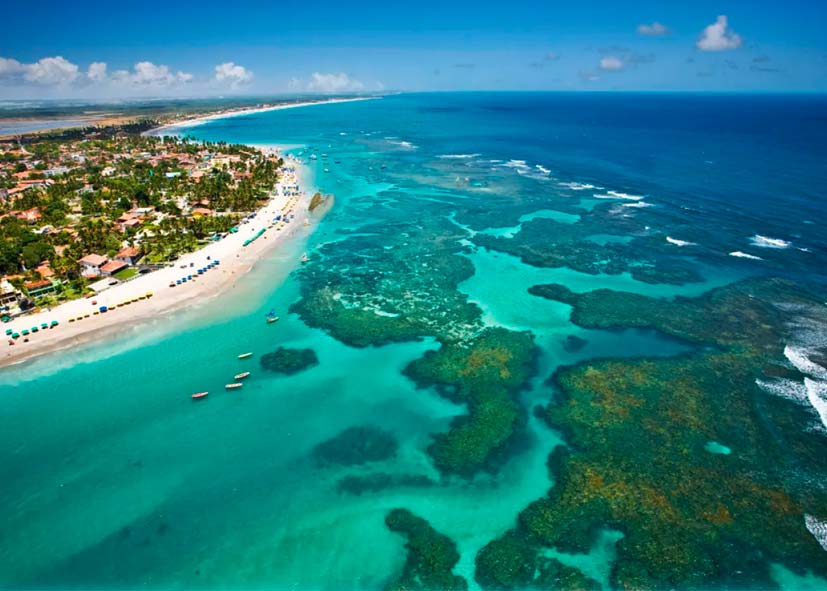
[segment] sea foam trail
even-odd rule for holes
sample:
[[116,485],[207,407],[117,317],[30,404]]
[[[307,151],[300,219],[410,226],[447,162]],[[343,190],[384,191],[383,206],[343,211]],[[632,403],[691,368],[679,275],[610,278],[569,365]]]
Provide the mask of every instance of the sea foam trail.
[[653,204],[643,201],[636,201],[634,202],[626,203],[622,204],[622,207],[631,208],[641,208],[652,207]]
[[740,251],[734,251],[729,253],[729,256],[740,258],[744,258],[754,260],[763,260],[761,257],[753,255]]
[[472,153],[470,154],[448,154],[438,155],[437,158],[444,159],[469,159],[481,156],[479,153]]
[[805,378],[804,382],[807,392],[808,401],[818,414],[823,426],[827,429],[827,383],[809,378]]
[[827,551],[827,522],[818,519],[811,515],[807,514],[805,517],[805,525],[808,530],[815,538],[824,550]]
[[594,194],[593,197],[600,199],[621,199],[635,201],[639,201],[643,199],[643,196],[630,194],[616,191],[608,191],[603,194]]
[[676,246],[680,247],[697,245],[697,243],[678,239],[667,236],[666,239],[667,242]]
[[750,238],[750,243],[757,247],[767,248],[784,249],[791,247],[791,242],[782,239],[772,238],[757,234],[756,234]]
[[561,186],[566,187],[572,190],[577,191],[590,190],[599,189],[601,188],[597,186],[592,184],[587,183],[571,182],[558,182],[558,185]]

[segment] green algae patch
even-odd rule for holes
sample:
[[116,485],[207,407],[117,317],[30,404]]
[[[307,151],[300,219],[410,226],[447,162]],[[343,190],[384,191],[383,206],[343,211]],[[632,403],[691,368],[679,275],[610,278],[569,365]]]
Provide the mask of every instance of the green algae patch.
[[319,363],[316,353],[311,349],[299,349],[280,347],[274,351],[261,356],[260,363],[261,367],[267,371],[289,375],[295,374],[315,366]]
[[404,373],[420,387],[435,387],[440,394],[453,401],[467,405],[468,413],[455,419],[447,433],[437,434],[428,451],[441,471],[469,476],[481,469],[491,466],[524,421],[523,413],[516,397],[534,373],[537,349],[530,333],[518,333],[499,328],[492,328],[484,331],[476,338],[466,343],[443,343],[440,349],[428,352],[408,366]]
[[[539,580],[527,580],[520,563],[538,564],[546,547],[566,552],[588,552],[598,531],[607,526],[623,532],[610,580],[620,589],[739,587],[772,588],[769,563],[781,563],[799,573],[809,571],[827,577],[824,551],[805,525],[805,514],[824,516],[827,492],[816,484],[827,476],[823,435],[806,431],[806,410],[786,400],[766,395],[755,382],[782,359],[789,315],[784,311],[818,303],[785,281],[755,280],[728,286],[693,299],[661,300],[603,290],[577,295],[558,285],[534,287],[531,292],[573,305],[572,320],[588,328],[649,327],[709,346],[689,355],[670,359],[607,360],[584,363],[557,371],[553,379],[557,396],[542,413],[550,424],[563,432],[570,448],[555,448],[548,463],[556,485],[521,513],[516,528],[485,547],[477,556],[477,579],[485,588],[542,586]],[[710,454],[705,448],[709,441],[738,442],[733,454]]]
[[455,544],[451,539],[435,530],[428,522],[405,509],[398,508],[389,512],[385,520],[387,527],[392,531],[405,537],[407,554],[402,573],[385,588],[389,591],[409,591],[413,590],[432,591],[464,591],[469,586],[464,578],[452,572],[460,557]]
[[318,462],[323,465],[332,464],[350,466],[382,461],[392,458],[396,455],[398,448],[398,443],[394,435],[383,429],[372,426],[357,426],[346,429],[334,437],[319,444],[314,448],[313,453]]

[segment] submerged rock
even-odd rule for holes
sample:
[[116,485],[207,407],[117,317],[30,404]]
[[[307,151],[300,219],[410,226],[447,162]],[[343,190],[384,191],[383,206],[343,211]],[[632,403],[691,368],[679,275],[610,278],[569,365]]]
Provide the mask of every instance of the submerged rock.
[[346,429],[336,436],[317,445],[314,449],[313,453],[319,463],[323,464],[356,465],[386,460],[395,456],[398,448],[398,444],[394,436],[389,432],[373,426],[359,426]]
[[337,482],[337,492],[345,494],[359,495],[366,493],[378,492],[389,488],[408,487],[421,488],[435,486],[436,482],[425,475],[413,474],[394,474],[382,472],[376,472],[364,475],[349,475],[342,478]]
[[272,352],[262,355],[260,362],[262,368],[268,371],[290,375],[298,373],[318,364],[318,359],[316,353],[311,349],[295,349],[280,347]]

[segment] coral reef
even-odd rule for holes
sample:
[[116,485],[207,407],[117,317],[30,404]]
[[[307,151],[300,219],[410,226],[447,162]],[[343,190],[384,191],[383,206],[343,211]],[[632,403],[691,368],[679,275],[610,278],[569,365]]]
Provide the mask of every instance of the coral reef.
[[425,520],[404,509],[394,509],[388,513],[385,520],[388,528],[392,531],[403,535],[406,539],[407,558],[401,574],[385,588],[389,591],[409,591],[413,590],[432,591],[464,591],[467,587],[467,582],[463,577],[453,574],[452,570],[460,558],[455,545],[451,539],[438,532]]
[[260,360],[260,364],[263,369],[271,372],[289,375],[295,374],[310,368],[318,364],[318,359],[315,353],[312,349],[297,349],[280,347],[274,351],[263,355]]

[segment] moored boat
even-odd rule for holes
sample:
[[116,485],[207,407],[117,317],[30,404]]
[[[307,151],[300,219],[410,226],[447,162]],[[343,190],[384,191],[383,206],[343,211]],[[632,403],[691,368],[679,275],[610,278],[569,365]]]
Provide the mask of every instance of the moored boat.
[[240,388],[244,385],[241,383],[236,382],[236,383],[225,384],[225,388],[228,389],[236,389]]
[[238,359],[245,359],[250,357],[254,354],[251,352],[246,352],[248,353],[244,353],[237,355]]
[[208,391],[203,391],[205,392],[200,392],[192,394],[191,398],[195,400],[204,398],[208,395]]
[[245,378],[249,376],[250,372],[248,370],[247,372],[243,372],[235,375],[234,378],[236,380],[240,380]]
[[279,320],[279,317],[277,316],[272,316],[267,318],[267,323],[270,324],[274,323]]

